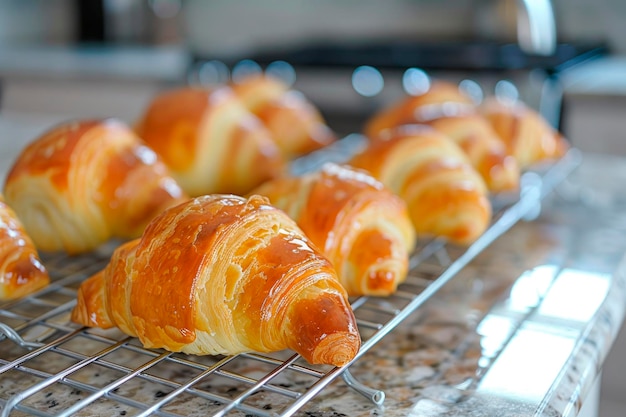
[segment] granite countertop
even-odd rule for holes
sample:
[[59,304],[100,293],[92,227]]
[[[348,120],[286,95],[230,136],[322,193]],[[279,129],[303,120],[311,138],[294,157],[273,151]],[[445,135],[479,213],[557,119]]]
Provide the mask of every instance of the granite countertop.
[[[626,199],[622,191],[626,176],[626,161],[618,157],[583,153],[582,164],[546,198],[537,217],[519,222],[493,243],[422,306],[351,366],[349,371],[361,384],[384,391],[385,401],[379,407],[337,378],[294,415],[301,416],[536,416],[575,416],[584,404],[623,321],[626,296]],[[54,120],[0,114],[0,137],[13,139],[0,141],[0,172],[3,179],[12,158],[23,144]],[[16,370],[2,374],[2,365],[26,352],[0,339],[0,410],[10,397],[28,389],[34,383]],[[74,384],[72,390],[54,389],[26,404],[39,404],[46,413],[55,413],[77,401],[82,386]],[[144,383],[124,384],[114,394],[138,401],[152,401],[168,395],[165,388],[156,389],[150,380]],[[211,415],[211,401],[185,395],[173,401],[168,411],[177,415]],[[136,415],[139,411],[130,400],[123,404],[115,403],[116,396],[107,393],[106,400],[89,411],[71,415]],[[71,378],[78,381],[98,381],[100,387],[110,382],[106,374],[121,371],[119,367],[110,369],[100,367],[87,377],[88,369]],[[260,394],[249,403],[270,413],[279,406]],[[22,363],[35,369],[50,367],[49,357],[41,356],[41,363]],[[60,346],[67,350],[86,349],[81,339]],[[299,384],[298,379],[285,378],[278,386],[289,390]],[[61,372],[66,364],[56,354],[55,372]],[[120,359],[118,363],[134,367],[135,357]],[[226,392],[236,388],[223,385],[216,389]],[[66,328],[57,320],[57,329]],[[167,376],[182,379],[188,375]],[[29,414],[19,410],[15,415]],[[232,415],[248,415],[235,411]]]
[[387,399],[382,407],[376,408],[342,383],[337,383],[305,407],[303,415],[348,416],[577,416],[601,370],[603,362],[623,322],[626,297],[626,199],[619,187],[626,179],[625,159],[603,155],[586,154],[580,167],[545,200],[539,218],[528,222],[522,221],[497,240],[411,317],[386,337],[351,368],[351,373],[363,384],[384,390]]

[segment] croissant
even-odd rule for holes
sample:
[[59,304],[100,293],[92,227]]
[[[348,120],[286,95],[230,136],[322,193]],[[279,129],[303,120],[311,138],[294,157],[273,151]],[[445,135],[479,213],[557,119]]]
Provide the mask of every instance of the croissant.
[[113,237],[122,238],[133,238],[139,236],[148,222],[167,207],[180,203],[187,198],[174,179],[170,176],[167,168],[152,150],[144,145],[128,126],[114,119],[100,120],[84,120],[65,123],[57,126],[42,135],[24,149],[15,162],[7,177],[4,190],[7,203],[19,214],[25,228],[39,250],[48,251],[66,250],[70,255],[92,250]]
[[480,106],[480,110],[490,123],[505,145],[509,153],[515,157],[519,165],[523,169],[542,161],[557,159],[564,155],[569,147],[567,140],[556,130],[537,112],[521,102],[507,102],[491,97]]
[[244,194],[265,181],[279,175],[285,167],[285,161],[269,132],[258,118],[249,112],[228,86],[219,86],[213,89],[185,87],[159,93],[149,105],[136,127],[137,133],[168,165],[174,177],[185,191],[192,196],[214,193],[225,193]]
[[408,268],[408,256],[415,243],[415,235],[404,201],[390,191],[368,174],[350,167],[328,163],[316,172],[297,177],[285,177],[270,181],[257,188],[254,192],[268,197],[273,205],[285,211],[300,227],[309,238],[328,258],[337,270],[341,283],[350,295],[388,295],[395,292],[398,284],[405,280]]
[[289,88],[285,83],[271,76],[252,75],[232,84],[232,88],[240,99],[249,110],[259,117],[271,133],[273,138],[287,159],[293,158],[313,151],[328,145],[334,141],[336,137],[325,121],[319,110],[301,92]]
[[48,285],[49,277],[47,270],[41,262],[37,251],[31,239],[27,234],[16,214],[4,201],[0,193],[0,300],[7,300],[22,297]]
[[72,320],[83,325],[107,328],[116,326],[129,335],[138,337],[146,348],[161,348],[193,354],[235,354],[248,351],[269,352],[288,348],[300,353],[308,362],[342,366],[354,358],[360,346],[360,338],[354,316],[345,292],[328,260],[311,244],[293,221],[283,212],[271,206],[266,198],[252,195],[249,199],[232,195],[206,195],[194,199],[166,211],[152,221],[141,238],[128,242],[115,251],[107,267],[83,283],[79,288],[77,304],[72,312]]
[[517,161],[513,156],[509,155],[506,147],[497,135],[487,120],[475,111],[464,111],[446,114],[440,109],[441,105],[431,110],[429,115],[423,113],[420,121],[429,125],[454,140],[468,156],[472,165],[481,175],[490,191],[495,192],[512,191],[518,189],[521,174]]
[[476,106],[472,98],[461,90],[455,85],[446,81],[436,80],[431,83],[427,91],[420,95],[408,96],[394,102],[389,106],[379,111],[367,120],[362,132],[370,138],[378,136],[383,130],[405,124],[412,124],[416,123],[416,110],[428,105],[454,103],[455,106]]
[[486,229],[490,223],[492,211],[485,182],[471,165],[467,157],[458,145],[446,136],[429,127],[422,125],[404,125],[397,128],[387,130],[385,136],[374,142],[350,161],[350,165],[367,170],[407,203],[413,226],[418,233],[446,238],[450,241],[459,244],[469,244],[480,236]]

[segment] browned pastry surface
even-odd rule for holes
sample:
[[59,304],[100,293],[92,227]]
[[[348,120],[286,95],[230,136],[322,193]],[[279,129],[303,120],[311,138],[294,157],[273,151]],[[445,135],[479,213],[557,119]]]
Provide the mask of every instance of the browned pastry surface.
[[415,236],[405,202],[394,194],[366,172],[347,167],[328,163],[319,171],[298,177],[284,177],[270,181],[257,188],[254,192],[268,197],[273,205],[283,210],[295,220],[309,238],[329,259],[337,271],[342,284],[350,295],[389,295],[395,291],[398,284],[405,280],[408,268],[408,257],[415,244]]
[[510,155],[507,147],[496,133],[487,119],[477,110],[476,105],[455,86],[447,83],[438,82],[422,96],[409,97],[400,100],[394,105],[374,115],[365,127],[365,134],[375,141],[387,129],[407,124],[428,124],[453,139],[468,156],[471,163],[484,179],[489,190],[493,192],[514,191],[519,188],[520,170],[516,159]]
[[475,102],[457,86],[446,81],[436,80],[431,83],[429,89],[422,94],[418,95],[408,95],[392,103],[388,106],[375,113],[366,123],[363,130],[364,134],[370,137],[377,137],[383,130],[405,124],[414,124],[417,120],[415,114],[417,110],[425,106],[434,104],[441,105],[447,103],[454,103],[458,105],[474,106]]
[[284,159],[268,130],[258,118],[247,109],[228,86],[219,86],[214,88],[204,88],[184,87],[163,92],[154,97],[136,128],[140,137],[159,154],[170,168],[174,177],[189,195],[196,196],[213,193],[224,193],[245,194],[264,181],[279,175],[285,167]]
[[329,261],[311,244],[293,221],[283,212],[271,206],[266,198],[254,195],[248,199],[231,195],[208,195],[196,198],[166,211],[150,223],[142,237],[117,248],[107,268],[86,281],[80,288],[72,319],[82,325],[105,327],[116,326],[129,335],[137,336],[145,346],[197,354],[233,354],[249,351],[269,352],[291,348],[312,363],[344,365],[355,356],[360,346],[360,337],[346,293]]
[[491,206],[487,196],[487,188],[482,178],[472,166],[462,149],[452,140],[430,127],[422,125],[404,125],[397,128],[387,130],[385,136],[373,143],[350,161],[350,165],[367,170],[390,189],[404,199],[408,206],[413,225],[418,233],[444,237],[455,243],[468,244],[478,238],[487,228],[491,219]]
[[0,193],[0,300],[19,298],[46,286],[49,282],[49,277],[46,269],[39,259],[38,253],[31,239],[27,234],[14,211],[5,203]]
[[232,84],[232,88],[248,109],[260,118],[271,133],[273,138],[283,153],[288,159],[302,155],[328,145],[334,141],[336,137],[325,121],[320,111],[299,91],[291,89],[281,81],[270,76],[256,75],[251,75]]
[[4,192],[7,201],[16,212],[38,249],[46,251],[64,250],[70,253],[78,253],[92,250],[112,237],[132,238],[141,234],[146,224],[164,209],[187,199],[165,165],[150,148],[144,145],[127,125],[113,119],[99,120],[94,119],[69,122],[54,127],[28,145],[18,157],[7,177]]
[[506,146],[495,132],[488,121],[480,114],[472,110],[449,114],[442,112],[434,116],[432,112],[423,119],[424,122],[454,140],[466,154],[473,166],[481,175],[491,192],[501,192],[514,191],[519,188],[520,175],[520,169],[516,159],[510,155]]
[[526,168],[536,163],[559,158],[565,154],[569,147],[568,143],[562,135],[550,125],[539,113],[520,102],[506,102],[493,97],[484,102],[480,107],[482,113],[492,125],[495,131],[504,143],[509,153],[515,157],[521,168]]

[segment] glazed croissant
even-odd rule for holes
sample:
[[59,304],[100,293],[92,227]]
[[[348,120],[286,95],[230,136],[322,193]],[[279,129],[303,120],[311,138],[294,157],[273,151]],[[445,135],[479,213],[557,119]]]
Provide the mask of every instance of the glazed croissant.
[[271,76],[257,75],[251,75],[232,84],[232,88],[240,99],[249,110],[259,117],[271,133],[273,138],[287,159],[291,159],[328,145],[336,139],[335,135],[326,123],[319,110],[300,92],[289,88],[285,83]]
[[504,143],[509,153],[514,156],[522,169],[527,168],[533,164],[547,160],[557,159],[564,155],[570,146],[565,138],[556,130],[537,112],[521,102],[506,102],[493,97],[484,102],[480,107],[482,113],[492,125],[495,131]]
[[5,186],[5,197],[10,206],[18,213],[25,228],[39,250],[48,251],[66,250],[70,255],[92,250],[113,237],[122,238],[131,238],[139,236],[148,222],[166,208],[184,201],[186,197],[163,163],[151,149],[142,144],[138,137],[122,122],[112,119],[102,120],[82,120],[59,125],[42,135],[23,150],[8,175]]
[[26,232],[14,211],[5,203],[0,193],[0,300],[7,300],[22,297],[48,285],[49,277],[47,270],[41,262],[33,242]]
[[261,183],[282,173],[286,163],[269,132],[258,118],[249,112],[229,87],[219,86],[213,89],[184,87],[164,92],[155,97],[136,126],[137,133],[168,165],[174,177],[185,191],[192,196],[214,193],[224,193],[245,194]]
[[481,175],[490,191],[494,192],[513,191],[518,189],[521,173],[516,159],[508,154],[508,150],[486,119],[475,111],[468,111],[446,112],[442,110],[440,105],[428,108],[423,108],[418,116],[422,118],[418,121],[429,125],[455,141],[467,155],[472,165]]
[[335,267],[342,284],[350,295],[388,295],[395,292],[398,284],[405,280],[408,268],[408,257],[415,244],[415,235],[404,201],[388,190],[378,181],[366,173],[349,167],[328,163],[319,171],[298,177],[286,177],[270,181],[260,186],[254,192],[268,197],[273,205],[283,210],[293,219],[316,246],[321,249]]
[[375,142],[351,160],[349,164],[366,170],[406,201],[414,228],[418,233],[442,237],[459,244],[469,244],[484,232],[490,223],[492,210],[484,181],[471,165],[461,148],[446,136],[429,127],[421,125],[404,125],[387,131],[386,136]]
[[468,106],[472,107],[476,105],[471,97],[458,88],[460,87],[446,81],[436,80],[431,83],[429,89],[422,94],[418,95],[410,95],[394,102],[389,106],[384,108],[373,115],[366,123],[363,129],[363,133],[370,138],[377,137],[383,130],[406,124],[414,124],[418,120],[416,117],[416,111],[424,106],[437,104],[442,105],[450,103],[456,106]]
[[232,195],[209,195],[196,198],[166,211],[150,224],[141,238],[127,243],[116,250],[109,264],[104,270],[85,281],[79,289],[77,304],[72,313],[72,320],[84,325],[106,328],[116,326],[126,333],[139,338],[144,346],[201,355],[208,354],[234,354],[247,351],[270,352],[289,348],[299,353],[310,363],[344,365],[354,358],[360,346],[360,338],[354,317],[345,292],[328,260],[313,247],[294,222],[283,212],[271,206],[266,198],[252,195],[249,199]]

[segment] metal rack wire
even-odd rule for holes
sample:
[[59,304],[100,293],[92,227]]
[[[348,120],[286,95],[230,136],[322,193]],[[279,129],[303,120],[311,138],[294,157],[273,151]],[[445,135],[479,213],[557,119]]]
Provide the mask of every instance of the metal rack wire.
[[[363,386],[349,373],[349,367],[312,366],[291,351],[268,354],[249,353],[232,356],[193,356],[143,348],[138,341],[114,330],[80,328],[68,319],[75,302],[76,289],[84,279],[105,266],[117,242],[112,242],[97,251],[84,256],[70,257],[59,255],[44,257],[43,261],[51,273],[52,285],[25,298],[0,305],[0,415],[70,416],[97,415],[222,416],[226,415],[291,416],[340,375],[345,383],[377,404],[384,402],[384,391]],[[536,215],[542,199],[578,165],[581,153],[574,149],[558,162],[544,170],[524,174],[520,194],[494,200],[495,215],[493,223],[480,239],[467,248],[451,246],[440,240],[421,240],[411,258],[409,276],[396,293],[387,298],[361,297],[351,300],[363,341],[361,349],[351,364],[355,362],[438,291],[476,256],[520,220]],[[341,162],[342,156],[359,146],[359,137],[340,141],[336,148],[294,165],[294,171],[312,169],[323,161]]]

